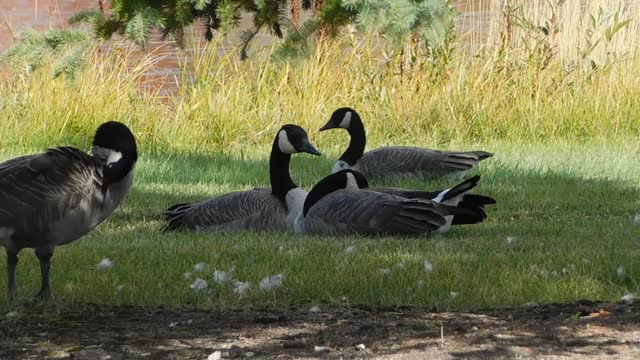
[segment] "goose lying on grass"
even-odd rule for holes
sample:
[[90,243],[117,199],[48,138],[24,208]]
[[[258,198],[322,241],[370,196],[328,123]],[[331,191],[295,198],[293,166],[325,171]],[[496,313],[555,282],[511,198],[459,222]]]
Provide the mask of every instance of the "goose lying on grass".
[[307,193],[296,185],[290,177],[289,168],[291,154],[303,152],[315,155],[320,155],[319,151],[309,142],[307,132],[299,126],[289,124],[282,127],[277,133],[274,140],[270,157],[270,175],[271,189],[254,189],[226,194],[191,204],[180,204],[172,206],[166,211],[166,220],[165,231],[181,229],[198,230],[291,230],[297,214],[301,212]]
[[345,169],[352,169],[363,173],[369,181],[408,177],[435,178],[450,175],[461,178],[470,170],[479,164],[479,162],[492,156],[492,153],[481,151],[460,152],[456,151],[440,151],[416,147],[398,146],[381,147],[365,153],[366,135],[363,123],[358,113],[350,107],[343,107],[334,111],[330,119],[319,131],[341,128],[346,129],[350,136],[350,142],[348,147],[333,167],[332,173]]
[[82,237],[107,218],[121,203],[132,184],[133,172],[138,156],[135,138],[126,126],[118,122],[112,121],[103,124],[97,129],[93,141],[92,156],[72,147],[52,148],[41,154],[23,156],[0,163],[0,245],[6,248],[8,269],[8,291],[10,300],[15,297],[16,289],[15,276],[19,252],[24,248],[34,248],[40,263],[42,282],[38,297],[45,299],[50,297],[49,275],[52,255],[56,246],[67,244]]
[[480,222],[487,216],[481,208],[468,209],[460,207],[441,204],[436,202],[422,199],[410,199],[374,191],[367,189],[368,183],[364,175],[354,170],[342,170],[326,177],[316,184],[309,193],[304,203],[303,212],[297,216],[294,228],[297,233],[334,235],[343,234],[390,235],[416,235],[447,231],[451,223],[451,217],[460,216]]

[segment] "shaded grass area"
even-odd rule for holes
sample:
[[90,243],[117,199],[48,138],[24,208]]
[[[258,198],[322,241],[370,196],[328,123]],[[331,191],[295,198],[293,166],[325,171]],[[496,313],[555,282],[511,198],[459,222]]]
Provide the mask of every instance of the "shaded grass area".
[[[498,204],[488,209],[489,219],[481,225],[456,228],[446,235],[425,238],[301,237],[292,234],[222,233],[193,234],[183,233],[161,234],[162,211],[176,202],[195,201],[210,195],[257,186],[268,186],[266,147],[247,153],[196,155],[144,155],[137,166],[135,187],[114,215],[85,238],[57,249],[52,264],[52,283],[55,302],[184,306],[215,309],[279,308],[293,305],[308,306],[316,304],[345,307],[355,304],[432,306],[441,309],[469,309],[539,302],[563,302],[580,299],[618,300],[623,294],[637,292],[640,275],[640,225],[634,222],[635,213],[640,213],[640,168],[634,165],[640,160],[640,145],[631,141],[625,143],[518,145],[499,143],[464,148],[482,148],[498,154],[475,171],[484,177],[476,191],[497,198]],[[292,177],[308,189],[329,170],[338,153],[331,150],[320,159],[297,154],[292,161]],[[39,280],[38,262],[31,251],[24,250],[18,269],[18,290],[21,301],[37,291]],[[212,271],[233,269],[234,279],[251,282],[253,286],[244,296],[235,295],[233,283],[215,284]],[[452,185],[452,181],[444,180],[433,182],[404,181],[388,185],[431,189]],[[286,274],[282,287],[261,291],[257,286],[262,278],[279,273]],[[208,282],[208,290],[193,292],[189,285],[198,277]],[[94,269],[103,257],[114,261],[111,270]],[[192,272],[193,266],[201,261],[209,264],[206,271]],[[0,295],[0,310],[14,308]],[[432,262],[433,271],[425,272],[424,261]],[[6,289],[6,276],[0,277],[0,289]],[[0,269],[6,268],[6,257],[0,256]],[[344,251],[354,245],[351,255]]]

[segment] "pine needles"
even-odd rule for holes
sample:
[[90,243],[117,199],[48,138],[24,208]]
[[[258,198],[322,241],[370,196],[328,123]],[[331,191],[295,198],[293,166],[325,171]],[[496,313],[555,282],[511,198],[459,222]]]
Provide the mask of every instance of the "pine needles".
[[91,44],[89,35],[85,32],[71,29],[55,30],[50,30],[43,33],[27,28],[22,31],[20,35],[20,41],[0,56],[0,61],[7,63],[12,67],[14,71],[30,73],[50,63],[53,63],[53,75],[57,77],[62,74],[73,76],[73,73],[85,64],[84,54]]

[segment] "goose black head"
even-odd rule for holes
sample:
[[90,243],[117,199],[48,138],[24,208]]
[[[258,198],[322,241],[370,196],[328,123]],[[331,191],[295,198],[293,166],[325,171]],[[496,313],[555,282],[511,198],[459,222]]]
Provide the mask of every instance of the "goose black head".
[[135,137],[127,126],[117,121],[108,121],[99,126],[94,136],[92,152],[97,159],[104,162],[103,185],[105,187],[121,180],[133,169],[138,158],[137,147]]
[[335,191],[343,189],[364,189],[369,187],[366,177],[361,173],[354,170],[349,169],[345,170],[342,170],[327,176],[318,182],[307,195],[303,209],[303,215],[304,217],[313,205],[324,197]]
[[333,112],[330,119],[319,131],[323,131],[331,129],[340,128],[349,129],[353,123],[357,121],[361,121],[358,113],[353,109],[349,107],[343,107],[338,109]]
[[287,124],[282,127],[278,132],[275,139],[275,145],[281,153],[287,154],[291,154],[303,152],[319,156],[321,154],[313,145],[309,140],[307,133],[304,129],[297,125]]

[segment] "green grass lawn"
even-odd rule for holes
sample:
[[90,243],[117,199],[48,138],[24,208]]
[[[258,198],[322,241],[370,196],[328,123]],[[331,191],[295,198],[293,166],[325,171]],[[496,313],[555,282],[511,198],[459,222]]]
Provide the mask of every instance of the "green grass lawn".
[[[219,309],[325,305],[331,306],[403,304],[463,309],[585,299],[619,300],[622,295],[639,291],[640,267],[640,225],[634,218],[640,211],[640,145],[637,140],[614,144],[558,144],[522,145],[499,143],[458,148],[480,148],[497,153],[473,172],[483,175],[476,192],[496,197],[498,204],[487,209],[489,218],[483,224],[455,228],[443,236],[418,238],[304,237],[281,233],[239,233],[161,234],[162,211],[176,202],[195,201],[211,195],[258,186],[268,186],[268,148],[246,155],[239,151],[216,155],[141,155],[133,188],[123,205],[91,234],[69,245],[57,248],[52,267],[53,302],[72,302],[182,306]],[[332,147],[321,159],[304,154],[294,156],[291,167],[294,180],[308,189],[329,171],[338,151]],[[23,250],[18,268],[18,305],[38,291],[40,275],[36,257],[28,250]],[[234,293],[233,283],[217,284],[212,277],[215,269],[226,271],[234,267],[234,279],[251,282],[252,286],[242,297]],[[0,310],[4,313],[13,307],[6,299],[6,256],[0,256]],[[281,273],[286,276],[281,287],[268,290],[257,289],[261,278]],[[430,189],[453,184],[444,180],[430,183],[401,182],[388,185]],[[208,289],[198,292],[189,289],[195,278],[203,278],[208,284]],[[102,258],[112,259],[112,269],[95,270]],[[203,261],[209,269],[194,273],[193,266]],[[0,160],[21,153],[17,151],[4,151]],[[425,259],[432,263],[432,272],[425,271]],[[345,253],[353,245],[354,252]]]

